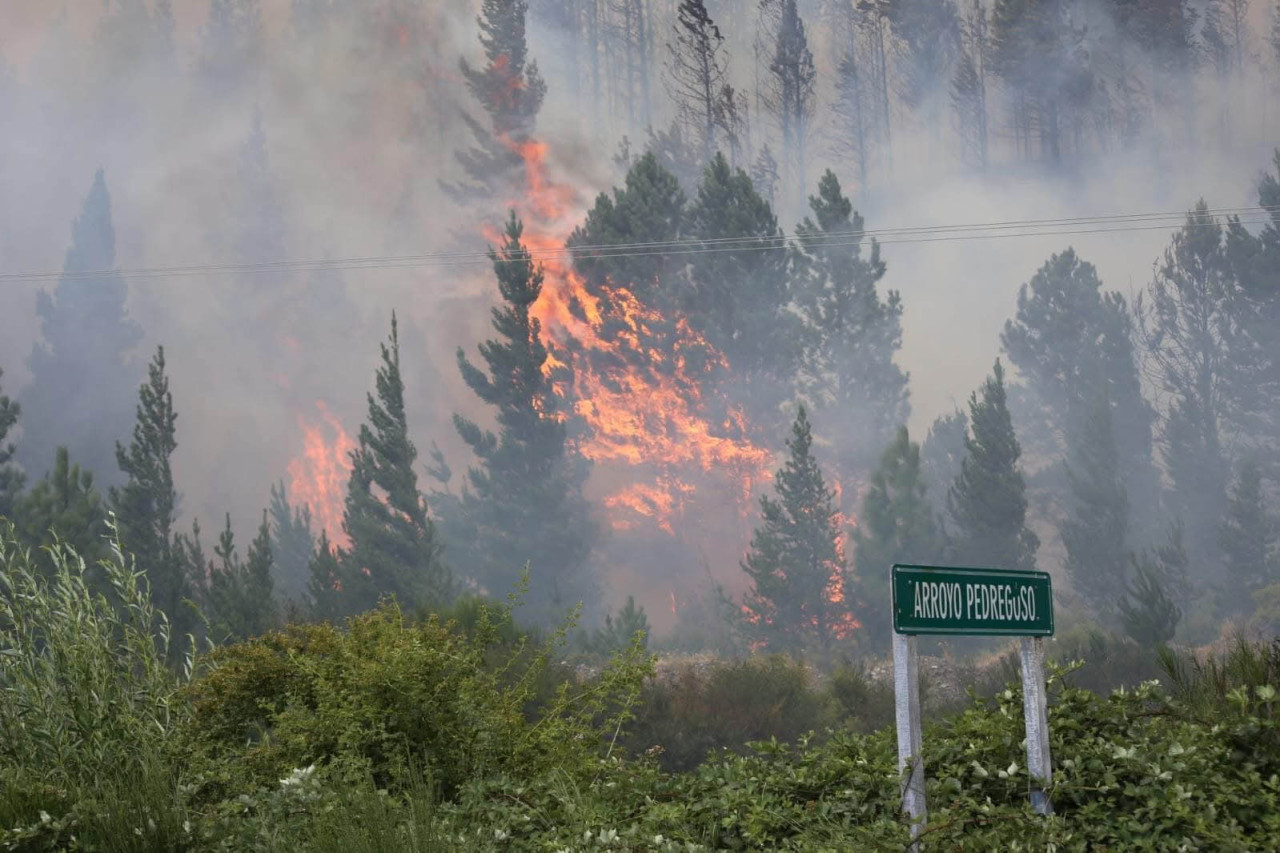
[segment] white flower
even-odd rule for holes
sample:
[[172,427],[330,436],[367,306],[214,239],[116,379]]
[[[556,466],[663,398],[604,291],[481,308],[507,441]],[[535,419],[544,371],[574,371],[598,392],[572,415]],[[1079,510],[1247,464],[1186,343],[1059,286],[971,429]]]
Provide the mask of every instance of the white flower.
[[509,838],[509,834],[505,831],[501,829],[497,829],[494,831],[495,839],[498,841],[504,841]]
[[294,769],[288,776],[280,780],[281,787],[286,787],[299,786],[309,779],[315,770],[314,764],[304,768]]

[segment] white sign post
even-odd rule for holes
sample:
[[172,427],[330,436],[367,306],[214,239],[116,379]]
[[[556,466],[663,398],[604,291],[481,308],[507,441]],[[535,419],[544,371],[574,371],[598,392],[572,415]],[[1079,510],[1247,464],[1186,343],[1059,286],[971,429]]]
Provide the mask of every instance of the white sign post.
[[922,728],[920,712],[917,642],[915,637],[894,632],[893,651],[895,697],[895,713],[898,749],[898,768],[900,776],[900,792],[904,810],[911,822],[911,837],[914,842],[926,820],[925,780],[922,753]]
[[927,816],[919,693],[917,635],[1019,635],[1030,803],[1038,815],[1054,814],[1046,789],[1053,781],[1049,739],[1043,637],[1053,634],[1051,581],[1045,573],[894,565],[891,575],[894,616],[893,654],[898,760],[902,808],[911,822],[912,851],[917,851]]

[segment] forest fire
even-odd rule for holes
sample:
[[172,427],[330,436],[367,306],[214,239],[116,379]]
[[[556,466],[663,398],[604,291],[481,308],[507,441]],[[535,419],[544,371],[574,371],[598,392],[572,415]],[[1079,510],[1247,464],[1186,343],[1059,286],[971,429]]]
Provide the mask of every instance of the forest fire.
[[[648,520],[669,534],[695,490],[686,475],[696,471],[729,477],[740,513],[746,513],[754,487],[768,476],[769,453],[747,439],[745,417],[739,409],[730,408],[717,419],[710,416],[702,399],[702,375],[729,366],[683,318],[675,318],[675,341],[668,352],[646,351],[644,355],[650,364],[664,366],[662,373],[641,370],[622,358],[594,358],[590,356],[621,356],[623,346],[638,347],[651,338],[651,329],[672,323],[625,290],[609,288],[606,295],[621,323],[608,340],[601,334],[602,316],[600,300],[589,292],[563,253],[580,197],[573,187],[550,178],[547,165],[548,145],[538,141],[506,142],[520,156],[524,166],[525,196],[512,204],[524,221],[524,245],[538,258],[544,274],[543,292],[532,310],[555,348],[547,372],[567,361],[574,371],[574,389],[556,389],[571,397],[573,410],[588,428],[578,447],[583,456],[596,463],[615,463],[627,469],[629,481],[604,498],[614,529],[629,529]],[[688,355],[694,351],[702,354],[695,369]]]
[[322,401],[316,401],[321,424],[310,423],[299,414],[298,422],[303,435],[304,453],[290,462],[288,469],[290,480],[290,493],[297,504],[309,506],[317,526],[326,532],[333,544],[343,547],[348,543],[343,527],[344,494],[351,467],[350,453],[356,445],[339,421]]

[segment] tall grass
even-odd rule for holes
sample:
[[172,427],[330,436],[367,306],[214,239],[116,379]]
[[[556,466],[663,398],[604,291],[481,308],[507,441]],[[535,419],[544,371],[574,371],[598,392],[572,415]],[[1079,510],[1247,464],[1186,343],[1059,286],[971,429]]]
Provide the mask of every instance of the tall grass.
[[[163,751],[181,711],[176,692],[192,670],[190,653],[180,674],[166,664],[170,641],[167,619],[151,605],[144,580],[125,556],[111,518],[108,559],[99,563],[107,593],[93,590],[84,560],[60,541],[45,549],[47,560],[38,560],[18,543],[11,523],[0,520],[0,701],[0,827],[45,826],[45,836],[74,831],[83,844],[92,838],[95,849],[138,850],[169,846],[184,832],[176,772]],[[68,825],[61,830],[55,826],[63,817]]]
[[1166,647],[1158,652],[1170,695],[1190,711],[1202,715],[1213,714],[1234,703],[1261,702],[1268,717],[1280,682],[1280,638],[1273,639],[1268,643],[1252,643],[1239,636],[1223,655],[1211,655],[1202,660],[1189,652],[1179,652]]

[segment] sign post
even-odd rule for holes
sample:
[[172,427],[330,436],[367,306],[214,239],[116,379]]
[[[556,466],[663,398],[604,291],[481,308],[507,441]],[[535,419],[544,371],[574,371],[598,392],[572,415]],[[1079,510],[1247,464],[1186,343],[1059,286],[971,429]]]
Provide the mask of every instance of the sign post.
[[1027,767],[1031,780],[1030,801],[1037,814],[1052,815],[1052,806],[1044,789],[1051,781],[1052,769],[1048,731],[1043,638],[1054,633],[1051,577],[1046,573],[1033,571],[920,566],[894,564],[891,573],[894,643],[895,712],[903,808],[912,822],[911,838],[916,839],[925,823],[926,812],[916,637],[920,635],[959,635],[1020,636],[1021,669],[1026,727]]

